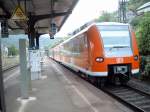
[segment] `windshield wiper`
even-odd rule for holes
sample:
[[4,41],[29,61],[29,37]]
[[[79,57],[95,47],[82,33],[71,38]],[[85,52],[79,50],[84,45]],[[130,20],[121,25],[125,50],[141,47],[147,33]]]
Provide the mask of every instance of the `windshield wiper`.
[[114,48],[128,48],[130,47],[126,45],[122,46],[120,45],[118,46],[114,46],[110,47],[109,51],[110,49],[110,51]]
[[129,46],[114,46],[111,48],[129,48]]

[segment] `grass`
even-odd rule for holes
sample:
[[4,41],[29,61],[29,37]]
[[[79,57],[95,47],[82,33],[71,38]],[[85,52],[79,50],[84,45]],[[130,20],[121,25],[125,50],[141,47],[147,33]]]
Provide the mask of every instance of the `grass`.
[[2,60],[2,67],[3,69],[8,68],[19,63],[19,56],[5,57],[3,55]]

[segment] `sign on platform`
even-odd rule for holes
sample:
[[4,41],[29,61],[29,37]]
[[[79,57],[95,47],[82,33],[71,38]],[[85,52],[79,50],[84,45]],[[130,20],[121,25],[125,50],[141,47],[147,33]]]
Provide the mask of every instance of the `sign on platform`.
[[21,6],[19,4],[15,9],[11,18],[13,20],[17,21],[21,21],[28,20],[28,19],[23,10]]

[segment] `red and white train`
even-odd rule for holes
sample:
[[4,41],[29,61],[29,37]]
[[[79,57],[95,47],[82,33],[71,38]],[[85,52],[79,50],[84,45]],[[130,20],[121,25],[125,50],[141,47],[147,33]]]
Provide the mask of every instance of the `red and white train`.
[[119,23],[115,22],[106,22],[102,23],[94,23],[90,25],[85,28],[83,28],[76,34],[67,40],[62,43],[51,49],[51,57],[57,61],[72,69],[76,71],[79,71],[83,73],[88,77],[96,80],[97,81],[103,78],[108,79],[112,81],[115,81],[119,79],[120,83],[125,83],[129,80],[131,75],[134,75],[139,72],[139,54],[136,40],[134,32],[132,30],[128,24]]

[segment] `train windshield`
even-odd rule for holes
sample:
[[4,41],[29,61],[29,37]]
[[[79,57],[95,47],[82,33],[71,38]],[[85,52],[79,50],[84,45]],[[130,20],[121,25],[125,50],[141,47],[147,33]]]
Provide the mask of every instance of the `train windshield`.
[[102,39],[103,39],[104,47],[129,47],[131,46],[130,37],[129,29],[127,25],[114,25],[110,26],[106,25],[102,25],[97,27],[99,28]]
[[131,44],[130,34],[128,25],[101,25],[99,26],[98,27],[98,28],[100,32],[100,34],[102,38],[104,46],[106,56],[110,57],[113,56],[127,56],[132,55]]

